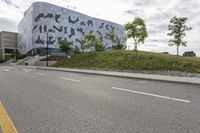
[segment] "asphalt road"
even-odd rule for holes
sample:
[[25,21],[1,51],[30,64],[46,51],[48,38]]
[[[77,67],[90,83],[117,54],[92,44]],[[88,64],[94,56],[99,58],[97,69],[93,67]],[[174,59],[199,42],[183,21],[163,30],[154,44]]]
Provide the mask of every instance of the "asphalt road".
[[152,81],[128,79],[84,74],[61,72],[42,70],[28,69],[16,67],[12,67],[0,66],[0,99],[7,111],[19,133],[200,133],[200,86],[185,85],[172,83],[156,82]]

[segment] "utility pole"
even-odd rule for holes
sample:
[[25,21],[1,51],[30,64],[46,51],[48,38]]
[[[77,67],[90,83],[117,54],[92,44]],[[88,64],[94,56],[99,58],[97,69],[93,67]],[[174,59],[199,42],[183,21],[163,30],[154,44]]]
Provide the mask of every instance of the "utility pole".
[[48,46],[48,39],[49,41],[48,36],[48,31],[46,34],[46,57],[47,55],[46,60],[46,65],[48,68],[48,49],[49,51]]

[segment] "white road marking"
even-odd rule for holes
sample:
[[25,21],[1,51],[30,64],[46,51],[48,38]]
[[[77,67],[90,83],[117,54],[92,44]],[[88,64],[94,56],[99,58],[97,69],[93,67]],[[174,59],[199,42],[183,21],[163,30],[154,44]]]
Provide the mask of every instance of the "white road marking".
[[4,69],[4,71],[9,72],[7,71],[11,71],[8,69]]
[[35,73],[38,75],[44,75],[44,73]]
[[190,103],[191,101],[186,100],[182,99],[174,98],[166,96],[159,95],[155,94],[148,93],[137,91],[125,89],[116,87],[112,87],[112,89],[117,90],[129,92],[138,94],[150,96],[157,97],[159,98],[172,100],[181,102]]
[[144,80],[138,80],[140,81],[136,81],[136,82],[141,84],[149,82]]
[[20,69],[14,68],[13,68],[10,70],[17,71]]
[[61,79],[71,81],[76,82],[80,82],[80,80],[71,79],[63,77],[58,77]]
[[21,69],[25,72],[29,72],[34,70],[28,69]]

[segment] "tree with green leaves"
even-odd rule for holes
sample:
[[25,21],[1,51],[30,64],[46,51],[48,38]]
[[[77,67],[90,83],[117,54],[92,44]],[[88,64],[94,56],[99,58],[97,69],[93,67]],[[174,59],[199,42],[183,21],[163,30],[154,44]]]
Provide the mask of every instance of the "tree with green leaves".
[[185,24],[188,19],[185,17],[175,17],[177,16],[173,17],[170,21],[170,23],[168,29],[171,32],[166,35],[170,36],[173,37],[173,38],[169,40],[169,46],[171,46],[175,45],[177,48],[177,56],[179,56],[179,46],[187,46],[186,44],[188,43],[182,39],[186,36],[186,33],[184,32],[191,30],[192,30],[192,28],[187,26],[186,24]]
[[73,43],[66,40],[61,40],[60,42],[59,40],[59,45],[61,52],[64,52],[67,58],[67,55],[71,53],[73,50]]
[[119,50],[126,49],[126,46],[125,46],[121,44],[118,44],[114,46],[115,51],[116,50]]
[[[125,25],[124,27],[127,32],[126,36],[125,37],[126,41],[127,39],[131,39],[131,41],[134,42],[136,54],[137,57],[137,50],[138,44],[143,43],[144,43],[145,40],[148,36],[146,25],[144,20],[138,17],[136,17],[133,21],[126,24]],[[133,38],[133,41],[132,40]]]
[[101,51],[105,50],[105,46],[104,48],[102,41],[93,34],[91,33],[89,33],[85,35],[83,40],[82,41],[83,45],[83,49],[90,49],[90,51]]
[[112,44],[112,49],[117,43],[115,36],[115,30],[113,28],[107,35],[110,40],[111,40]]
[[112,43],[112,49],[119,50],[124,48],[124,46],[118,42],[116,37],[115,30],[113,29],[106,35],[108,36]]

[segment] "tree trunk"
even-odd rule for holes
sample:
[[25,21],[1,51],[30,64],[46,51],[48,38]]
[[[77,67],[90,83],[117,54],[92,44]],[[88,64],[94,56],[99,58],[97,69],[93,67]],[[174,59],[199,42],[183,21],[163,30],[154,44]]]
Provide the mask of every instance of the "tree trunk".
[[137,43],[136,39],[134,39],[135,43],[135,48],[136,58],[137,56]]
[[179,56],[179,45],[177,45],[177,56]]
[[66,51],[65,54],[65,58],[67,58],[68,53]]
[[135,44],[135,48],[136,56],[137,58],[137,44]]

